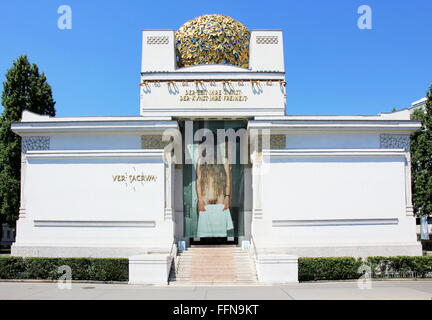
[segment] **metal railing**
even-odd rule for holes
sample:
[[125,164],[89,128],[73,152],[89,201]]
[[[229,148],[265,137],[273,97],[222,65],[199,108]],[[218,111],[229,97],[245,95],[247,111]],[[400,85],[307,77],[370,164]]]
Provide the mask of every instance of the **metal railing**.
[[177,255],[178,257],[177,252],[178,254],[177,246],[175,240],[174,240],[172,244],[171,249],[169,254],[170,255],[168,256],[172,258],[171,263],[171,269],[172,269],[174,265],[174,271],[176,275],[177,273],[178,262]]
[[252,255],[255,261],[257,261],[258,255],[255,243],[252,234],[251,237],[251,243],[252,251]]

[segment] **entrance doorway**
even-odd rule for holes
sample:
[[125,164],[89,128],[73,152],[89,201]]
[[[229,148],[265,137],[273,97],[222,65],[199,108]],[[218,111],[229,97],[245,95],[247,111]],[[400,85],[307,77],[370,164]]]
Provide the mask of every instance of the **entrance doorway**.
[[[183,187],[184,237],[190,238],[190,244],[197,245],[215,245],[238,244],[238,237],[244,236],[244,164],[240,156],[241,144],[247,143],[247,135],[241,136],[241,130],[245,130],[246,124],[244,120],[197,120],[193,121],[180,121],[183,140]],[[229,141],[228,137],[220,138],[220,129],[229,130],[237,134],[234,140]],[[234,156],[228,159],[228,148],[232,148]],[[206,148],[211,144],[214,148]],[[193,140],[197,137],[198,142]]]
[[199,238],[199,240],[192,238],[190,238],[190,244],[193,245],[237,245],[238,243],[238,237],[229,238],[225,237],[226,238],[220,237],[208,237],[204,238]]

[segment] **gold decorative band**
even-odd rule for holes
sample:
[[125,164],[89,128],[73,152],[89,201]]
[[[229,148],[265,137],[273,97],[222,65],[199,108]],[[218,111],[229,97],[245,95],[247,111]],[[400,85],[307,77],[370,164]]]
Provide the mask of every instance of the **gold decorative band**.
[[270,86],[274,83],[278,83],[286,87],[286,81],[278,79],[220,79],[204,79],[196,80],[174,79],[164,80],[146,80],[139,84],[139,86],[144,86],[150,83],[160,84],[161,83],[175,84],[176,83],[194,83],[198,85],[208,82],[212,86],[216,85],[217,82],[224,84],[228,84],[229,85],[233,83],[238,83],[238,85],[243,86],[245,82],[249,82],[253,84],[257,84],[264,83]]

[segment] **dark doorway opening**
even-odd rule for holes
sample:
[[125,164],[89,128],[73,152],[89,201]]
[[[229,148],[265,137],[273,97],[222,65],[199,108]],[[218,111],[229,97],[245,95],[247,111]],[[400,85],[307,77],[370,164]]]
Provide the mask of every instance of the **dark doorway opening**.
[[234,237],[233,239],[228,240],[228,238],[226,237],[209,237],[207,238],[202,238],[198,241],[193,238],[190,238],[190,244],[193,245],[234,245],[238,244],[238,237]]

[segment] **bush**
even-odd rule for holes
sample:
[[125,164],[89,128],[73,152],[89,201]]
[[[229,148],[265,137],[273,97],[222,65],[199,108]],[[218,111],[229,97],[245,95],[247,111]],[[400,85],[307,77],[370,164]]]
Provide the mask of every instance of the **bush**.
[[375,257],[369,257],[364,260],[360,258],[356,259],[352,257],[341,257],[299,258],[299,281],[332,280],[358,279],[363,273],[359,272],[359,268],[363,263],[371,268],[371,278],[432,278],[432,256],[405,256],[383,257],[377,256]]
[[65,265],[71,267],[72,273],[72,280],[107,281],[128,281],[128,259],[122,258],[42,258],[0,257],[0,279],[33,279],[54,280],[59,279],[62,274],[57,271],[59,267]]
[[356,259],[352,257],[323,257],[321,258],[299,258],[298,265],[298,273],[299,281],[324,280],[335,280],[354,279],[358,279],[360,275],[358,270],[362,263],[362,259]]
[[11,257],[7,256],[5,257],[0,257],[0,279],[20,279],[25,270],[24,260],[22,258],[18,257]]
[[[412,277],[421,278],[432,277],[432,256],[397,256],[393,257],[369,257],[363,262],[362,258],[341,257],[299,258],[298,273],[299,281],[336,280],[358,279],[361,275],[358,268],[364,263],[370,266],[373,278],[388,277]],[[66,265],[71,267],[73,280],[102,281],[128,281],[128,259],[123,258],[29,258],[5,256],[0,258],[0,279],[31,279],[58,280],[62,274],[57,271],[60,266]]]

